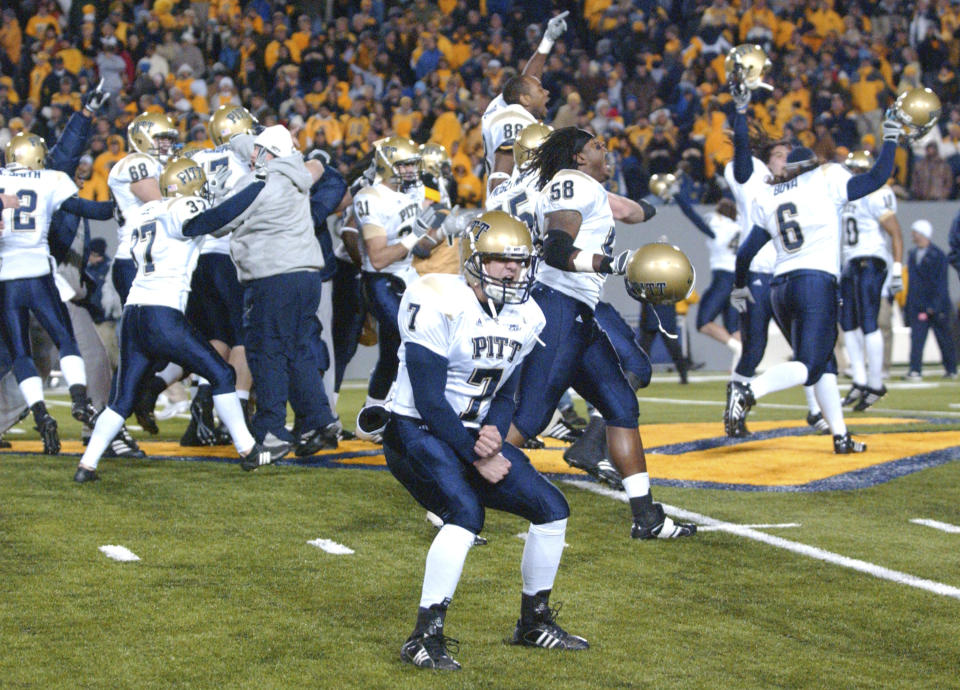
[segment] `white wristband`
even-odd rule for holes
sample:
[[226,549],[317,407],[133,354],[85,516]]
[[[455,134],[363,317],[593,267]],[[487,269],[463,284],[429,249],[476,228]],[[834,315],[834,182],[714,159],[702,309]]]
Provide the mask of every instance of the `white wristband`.
[[901,262],[893,262],[892,269],[892,275],[898,276],[902,276],[902,266]]
[[549,54],[555,42],[545,36],[542,39],[538,47],[537,52],[544,55]]
[[406,249],[408,253],[412,251],[413,247],[417,244],[421,237],[415,234],[411,232],[411,233],[407,235],[400,239],[399,244],[403,245]]
[[593,267],[594,254],[584,251],[579,251],[577,255],[573,259],[573,265],[576,272],[594,273],[596,272]]

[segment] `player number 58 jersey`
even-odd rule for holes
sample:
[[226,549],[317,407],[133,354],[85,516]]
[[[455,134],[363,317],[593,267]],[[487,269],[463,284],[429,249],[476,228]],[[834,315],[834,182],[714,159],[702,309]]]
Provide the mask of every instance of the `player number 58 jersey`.
[[795,270],[806,269],[824,271],[840,277],[840,210],[847,201],[847,182],[852,175],[839,164],[826,164],[781,184],[772,185],[770,194],[760,199],[754,208],[754,223],[764,228],[772,238],[778,252],[774,275],[780,275]]
[[445,397],[466,427],[478,428],[487,416],[491,400],[499,389],[519,367],[524,357],[532,350],[546,321],[542,312],[533,299],[517,305],[505,305],[495,320],[482,308],[473,291],[460,276],[451,274],[428,274],[409,285],[400,304],[398,320],[402,339],[399,355],[400,361],[395,394],[390,406],[395,413],[419,419],[405,360],[405,349],[410,343],[415,343],[446,359],[448,363]]
[[[542,190],[542,217],[549,223],[548,214],[558,211],[577,211],[581,217],[580,229],[574,241],[574,247],[582,252],[612,256],[615,239],[615,223],[610,206],[607,192],[599,182],[582,172],[568,169],[559,171]],[[586,304],[595,309],[606,277],[602,274],[559,270],[543,263],[538,269],[537,281]]]
[[897,209],[896,198],[891,189],[886,185],[866,196],[843,206],[841,218],[842,246],[842,259],[844,265],[853,258],[868,257],[878,257],[889,263],[891,259],[887,248],[887,233],[879,226],[881,221],[895,214]]
[[48,236],[52,216],[64,201],[77,193],[78,188],[66,173],[52,170],[12,169],[0,169],[0,193],[16,196],[19,202],[19,209],[7,208],[2,211],[3,228],[0,232],[0,280],[7,280],[41,276],[51,273],[53,263],[48,250]]
[[182,234],[183,223],[207,208],[207,203],[199,197],[188,196],[149,202],[135,210],[127,220],[131,230],[132,259],[137,263],[137,272],[131,287],[126,304],[164,306],[184,311],[190,289],[192,274],[196,265],[203,237],[187,237]]
[[539,176],[537,171],[528,170],[524,172],[517,171],[509,180],[502,183],[489,193],[485,202],[485,211],[500,210],[519,219],[527,225],[534,243],[538,245],[542,242],[543,208],[540,204],[542,193],[537,187]]

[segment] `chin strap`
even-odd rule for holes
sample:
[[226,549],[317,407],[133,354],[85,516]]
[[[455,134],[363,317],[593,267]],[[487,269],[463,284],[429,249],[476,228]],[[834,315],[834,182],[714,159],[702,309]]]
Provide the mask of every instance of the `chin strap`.
[[653,311],[658,323],[658,330],[663,336],[674,340],[678,339],[678,335],[667,332],[663,326],[659,315],[654,308]]

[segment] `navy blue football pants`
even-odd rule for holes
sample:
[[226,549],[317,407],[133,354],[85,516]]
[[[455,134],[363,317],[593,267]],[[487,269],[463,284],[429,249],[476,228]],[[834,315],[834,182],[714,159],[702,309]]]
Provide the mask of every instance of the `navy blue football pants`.
[[840,293],[842,301],[840,319],[841,328],[846,332],[861,328],[864,334],[872,333],[878,329],[878,317],[883,286],[886,279],[887,271],[885,260],[875,257],[864,257],[851,260],[841,276]]
[[711,322],[721,314],[724,327],[730,334],[740,329],[738,313],[730,303],[730,294],[734,286],[735,276],[734,271],[714,270],[711,275],[711,283],[702,296],[697,313],[696,324],[698,331],[706,324]]
[[752,378],[763,357],[767,345],[769,324],[773,314],[770,293],[770,284],[773,274],[750,272],[748,276],[748,286],[754,301],[752,304],[748,301],[746,311],[740,314],[740,324],[742,343],[742,353],[735,369],[736,373],[747,378]]
[[378,321],[378,360],[369,380],[368,393],[371,398],[381,400],[386,399],[399,367],[398,351],[401,341],[398,323],[399,306],[405,287],[403,280],[390,274],[365,272],[361,275],[368,308]]
[[599,301],[595,309],[594,316],[597,323],[608,337],[618,356],[622,369],[635,375],[640,382],[640,388],[648,386],[652,376],[652,366],[648,355],[637,341],[636,335],[617,310],[607,302]]
[[808,377],[805,385],[814,385],[824,373],[837,373],[833,351],[837,336],[838,300],[837,282],[834,276],[822,271],[801,269],[777,276],[771,282],[771,300],[775,318],[781,330],[793,349],[794,360],[807,365]]

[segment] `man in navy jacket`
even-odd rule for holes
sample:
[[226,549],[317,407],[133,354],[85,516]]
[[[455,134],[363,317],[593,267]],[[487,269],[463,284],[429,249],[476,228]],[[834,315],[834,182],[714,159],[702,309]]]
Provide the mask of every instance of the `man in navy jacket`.
[[910,371],[907,378],[921,378],[923,349],[929,329],[932,325],[941,352],[947,377],[955,377],[957,373],[957,354],[950,334],[949,313],[952,307],[949,297],[947,274],[948,261],[941,249],[931,242],[932,227],[928,220],[917,220],[910,226],[915,247],[909,251],[908,264],[909,285],[905,310],[905,318],[911,329]]

